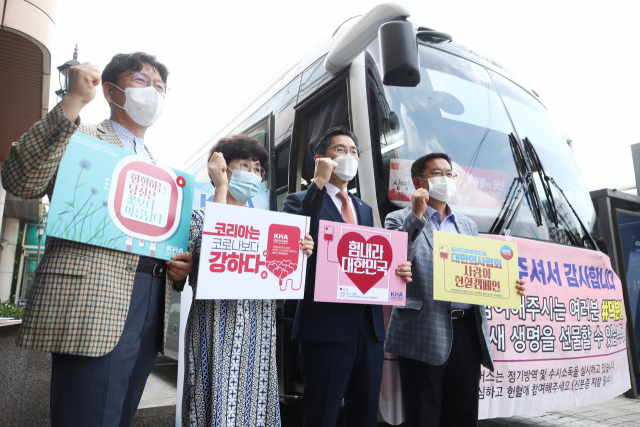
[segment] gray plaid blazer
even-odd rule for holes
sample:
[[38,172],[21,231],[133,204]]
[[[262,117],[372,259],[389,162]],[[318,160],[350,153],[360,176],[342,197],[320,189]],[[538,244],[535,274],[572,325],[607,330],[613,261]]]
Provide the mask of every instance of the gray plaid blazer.
[[[139,255],[48,237],[44,254],[36,270],[34,283],[28,301],[17,341],[18,346],[36,350],[96,357],[109,353],[119,341],[127,316]],[[51,200],[57,174],[59,165],[71,137],[76,130],[123,148],[122,143],[107,119],[97,126],[80,124],[80,118],[75,124],[68,120],[62,108],[58,105],[14,144],[1,170],[2,184],[6,191],[18,197],[37,200],[47,194]],[[181,291],[185,281],[175,282],[167,275],[164,331],[166,336],[172,296],[172,286]]]
[[[448,358],[451,350],[453,333],[451,316],[448,311],[451,307],[451,302],[433,300],[433,229],[430,221],[418,218],[409,207],[392,213],[386,217],[385,228],[392,230],[408,232],[408,261],[412,262],[412,282],[407,284],[406,307],[394,306],[389,324],[384,351],[417,360],[437,366],[444,364]],[[484,306],[474,306],[482,355],[482,365],[493,371],[493,363],[490,344],[490,336]],[[454,211],[456,228],[460,234],[478,236],[477,225],[472,220],[458,212]]]

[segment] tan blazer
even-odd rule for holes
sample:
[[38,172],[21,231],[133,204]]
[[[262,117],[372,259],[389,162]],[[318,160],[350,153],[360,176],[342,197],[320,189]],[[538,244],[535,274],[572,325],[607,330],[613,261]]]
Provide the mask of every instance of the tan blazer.
[[[109,353],[119,341],[127,316],[139,255],[84,244],[56,238],[48,237],[44,254],[36,270],[34,283],[29,297],[17,342],[18,346],[36,350],[96,357]],[[6,191],[21,198],[38,199],[47,194],[51,200],[57,174],[65,172],[57,169],[71,137],[76,130],[123,148],[122,143],[107,119],[97,126],[80,124],[80,118],[75,124],[68,120],[61,107],[57,105],[14,144],[1,170],[2,184]],[[181,291],[185,281],[175,282],[167,275],[165,302],[164,336],[166,337],[172,294],[172,286]]]

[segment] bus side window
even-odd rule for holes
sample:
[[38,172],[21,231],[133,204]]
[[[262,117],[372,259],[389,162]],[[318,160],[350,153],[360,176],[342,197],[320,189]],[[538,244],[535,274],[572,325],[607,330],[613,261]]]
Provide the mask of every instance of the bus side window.
[[[259,141],[262,146],[270,153],[270,146],[272,139],[273,116],[270,114],[246,130],[238,132],[237,134],[244,134]],[[263,178],[260,186],[261,190],[268,189],[272,191],[274,187],[270,171]],[[265,200],[261,199],[259,202],[265,209],[267,205],[269,209],[273,209],[273,198],[271,194]]]
[[271,167],[275,169],[275,184],[277,211],[281,212],[283,208],[283,204],[285,199],[288,194],[288,180],[289,160],[291,137],[287,137],[275,150],[274,163]]

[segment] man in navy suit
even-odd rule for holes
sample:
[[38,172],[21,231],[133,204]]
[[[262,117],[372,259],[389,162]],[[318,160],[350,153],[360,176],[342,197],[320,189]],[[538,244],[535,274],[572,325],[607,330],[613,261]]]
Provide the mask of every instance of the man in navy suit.
[[[299,301],[294,322],[292,338],[298,340],[304,387],[302,403],[304,427],[317,426],[335,427],[343,398],[345,402],[344,415],[345,426],[376,426],[383,361],[383,344],[385,337],[382,306],[374,305],[314,302],[316,266],[316,251],[308,262],[304,299]],[[311,217],[310,233],[316,242],[318,238],[319,219],[373,227],[372,208],[346,190],[348,183],[356,174],[360,151],[356,137],[345,126],[326,130],[314,143],[316,167],[313,182],[306,191],[291,194],[285,199],[283,211]],[[401,263],[395,272],[407,282],[411,281],[411,263]]]

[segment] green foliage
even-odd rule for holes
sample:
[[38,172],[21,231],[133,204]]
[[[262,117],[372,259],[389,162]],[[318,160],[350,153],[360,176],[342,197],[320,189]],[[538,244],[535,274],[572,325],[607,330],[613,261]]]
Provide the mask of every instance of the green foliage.
[[24,307],[19,306],[15,304],[8,302],[0,303],[0,317],[9,317],[17,319],[22,319],[24,312]]
[[50,206],[50,203],[43,203],[42,206],[41,216],[41,220],[46,222],[47,219]]

